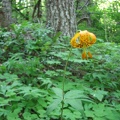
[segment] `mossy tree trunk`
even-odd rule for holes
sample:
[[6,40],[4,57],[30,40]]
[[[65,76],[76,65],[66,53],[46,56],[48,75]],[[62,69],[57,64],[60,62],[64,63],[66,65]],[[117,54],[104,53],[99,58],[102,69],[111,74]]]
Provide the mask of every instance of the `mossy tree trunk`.
[[74,6],[74,0],[47,0],[46,4],[47,10],[47,25],[52,28],[53,28],[55,32],[57,32],[61,31],[62,33],[62,35],[68,36],[72,37],[70,36],[73,36],[76,31],[76,18]]

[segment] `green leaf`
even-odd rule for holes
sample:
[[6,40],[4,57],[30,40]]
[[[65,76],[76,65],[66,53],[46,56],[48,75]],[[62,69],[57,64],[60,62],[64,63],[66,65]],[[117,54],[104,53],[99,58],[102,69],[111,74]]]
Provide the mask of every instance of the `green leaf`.
[[8,86],[4,85],[1,85],[0,88],[0,94],[3,94],[5,96],[7,89],[8,91]]
[[63,102],[65,102],[65,104],[69,104],[74,108],[77,110],[82,111],[80,110],[84,110],[83,109],[82,103],[80,99],[67,99]]
[[73,115],[72,111],[71,111],[68,109],[64,109],[63,115],[64,115],[66,120],[70,120],[68,119],[72,120],[76,120],[75,116]]
[[63,93],[62,89],[58,88],[54,88],[56,87],[52,88],[52,89],[56,95],[57,96],[61,98],[62,98],[63,94]]
[[86,117],[90,117],[94,118],[94,112],[89,110],[85,110],[84,112],[86,116]]
[[[23,108],[21,107],[19,107],[15,109],[13,113],[18,114],[20,113]],[[17,106],[17,105],[16,104],[16,106]]]
[[15,90],[11,89],[12,90],[7,91],[5,96],[8,97],[16,95]]
[[0,106],[4,106],[9,105],[9,99],[5,99],[0,97]]
[[4,115],[5,117],[7,114],[7,110],[3,108],[0,108],[0,116]]
[[70,58],[69,61],[76,63],[87,63],[88,61],[87,59],[86,61],[82,59],[78,59],[72,58],[74,59]]
[[94,97],[96,97],[99,101],[103,101],[102,100],[105,94],[106,96],[107,94],[107,92],[102,90],[96,90],[91,93]]
[[[118,111],[115,109],[113,108],[115,107],[105,107],[105,112],[104,110],[105,113],[103,114],[105,114],[107,119],[110,120],[120,120],[120,111]],[[117,106],[119,106],[118,104]]]
[[32,120],[31,117],[31,115],[27,109],[23,114],[24,119],[27,120]]
[[105,109],[106,109],[104,104],[100,103],[99,104],[95,104],[93,107],[94,112],[95,116],[100,117],[104,117],[105,115]]
[[116,110],[120,111],[120,104],[116,106]]
[[6,79],[6,81],[13,81],[18,79],[17,75],[14,74],[4,73],[4,75],[1,75],[0,73],[0,79]]
[[[100,118],[102,117],[94,117],[94,120],[106,120],[105,117]],[[113,120],[113,119],[112,118],[112,120]]]
[[58,106],[62,101],[62,99],[61,99],[57,98],[59,99],[54,99],[53,103],[48,106],[47,109],[47,114],[48,114],[57,108]]
[[43,106],[41,107],[46,107],[47,105],[47,104],[44,99],[40,98],[38,100],[39,105]]
[[47,60],[46,62],[51,65],[54,64],[61,64],[61,62],[57,60]]
[[68,91],[65,95],[65,99],[69,99],[78,98],[84,98],[82,97],[87,98],[85,97],[87,96],[83,95],[83,91],[77,90],[72,90]]
[[47,70],[45,74],[47,74],[49,76],[58,76],[59,75],[56,71],[50,70],[48,70],[48,72]]
[[19,118],[18,114],[10,112],[8,112],[7,117],[8,120],[20,120],[20,118]]
[[56,42],[58,38],[59,38],[62,33],[61,32],[57,32],[55,36],[52,38],[53,42]]

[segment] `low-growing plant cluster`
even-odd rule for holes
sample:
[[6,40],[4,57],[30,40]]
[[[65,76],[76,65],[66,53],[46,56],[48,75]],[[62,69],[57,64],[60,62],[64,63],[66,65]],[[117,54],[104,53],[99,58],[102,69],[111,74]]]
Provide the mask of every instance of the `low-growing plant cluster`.
[[[19,25],[12,25],[10,30],[2,29],[0,31],[0,97],[0,120],[63,120],[120,120],[120,64],[120,55],[119,57],[120,49],[120,44],[116,43],[104,42],[104,40],[98,39],[94,45],[89,48],[93,55],[92,59],[85,60],[81,59],[81,49],[71,48],[70,44],[70,40],[60,37],[60,32],[54,35],[51,29],[46,29],[41,25],[37,23],[24,22]],[[63,86],[64,88],[64,100],[63,97]],[[38,29],[38,25],[40,26]]]

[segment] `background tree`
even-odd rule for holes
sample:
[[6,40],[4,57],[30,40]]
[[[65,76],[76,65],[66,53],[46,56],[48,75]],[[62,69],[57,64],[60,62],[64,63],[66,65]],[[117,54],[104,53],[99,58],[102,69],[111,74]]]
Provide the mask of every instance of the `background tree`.
[[73,36],[74,32],[75,34],[76,28],[76,18],[74,6],[74,0],[47,0],[46,6],[47,12],[47,24],[48,26],[53,28],[55,32],[57,32],[61,31],[63,35],[69,36]]
[[7,27],[12,23],[12,13],[11,2],[8,0],[2,0],[2,10],[4,15],[4,19],[5,18],[2,26]]

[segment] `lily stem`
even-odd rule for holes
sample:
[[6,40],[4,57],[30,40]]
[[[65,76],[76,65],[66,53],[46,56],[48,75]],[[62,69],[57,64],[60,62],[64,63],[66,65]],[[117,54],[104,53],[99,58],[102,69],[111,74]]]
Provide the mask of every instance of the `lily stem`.
[[62,87],[62,100],[61,105],[62,103],[61,112],[60,118],[62,118],[59,120],[63,120],[63,116],[64,106],[64,99],[65,91],[65,87],[66,73],[68,64],[70,56],[71,56],[72,47],[71,46],[70,51],[68,57],[65,64],[63,76]]

